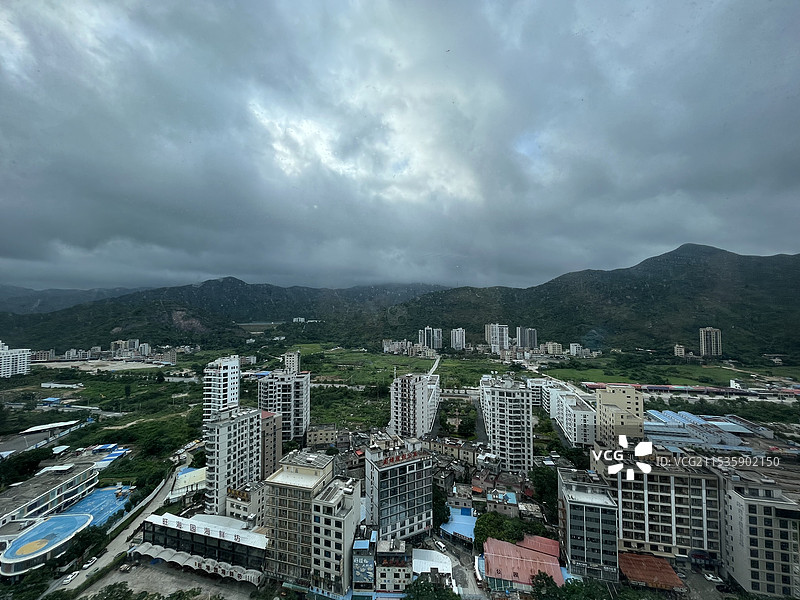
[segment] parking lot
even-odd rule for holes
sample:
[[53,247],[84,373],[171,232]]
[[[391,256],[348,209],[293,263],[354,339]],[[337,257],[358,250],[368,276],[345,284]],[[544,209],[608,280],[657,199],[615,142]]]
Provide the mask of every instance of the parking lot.
[[723,594],[716,589],[717,584],[707,581],[702,574],[688,571],[686,581],[689,590],[688,597],[692,600],[722,600],[728,597],[734,596],[734,594]]
[[256,589],[253,585],[201,574],[190,571],[183,571],[170,567],[165,564],[152,565],[143,561],[141,565],[126,573],[115,570],[110,573],[100,581],[86,590],[80,597],[86,598],[100,591],[103,587],[120,582],[127,582],[129,588],[136,592],[144,591],[150,593],[156,592],[165,596],[176,591],[197,588],[201,588],[201,597],[208,597],[218,594],[222,596],[227,600],[249,600],[250,594]]

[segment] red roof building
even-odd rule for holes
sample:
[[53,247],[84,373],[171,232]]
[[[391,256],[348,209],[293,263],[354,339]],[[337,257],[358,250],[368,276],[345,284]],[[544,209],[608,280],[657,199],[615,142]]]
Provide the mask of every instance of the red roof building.
[[[559,587],[565,583],[557,557],[550,554],[553,546],[537,542],[534,535],[522,542],[544,548],[547,552],[542,552],[529,548],[490,538],[484,542],[485,573],[489,589],[496,591],[509,590],[530,591],[532,587],[532,582],[538,573],[543,572],[551,577]],[[559,542],[555,542],[557,548]]]

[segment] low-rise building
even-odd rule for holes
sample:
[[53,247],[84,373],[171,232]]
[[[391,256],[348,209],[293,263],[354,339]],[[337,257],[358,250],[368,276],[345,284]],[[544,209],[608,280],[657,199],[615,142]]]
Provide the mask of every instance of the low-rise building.
[[160,559],[176,568],[188,568],[217,575],[225,579],[248,582],[258,586],[264,581],[267,538],[263,529],[245,530],[244,523],[225,517],[210,517],[202,515],[189,519],[169,514],[147,516],[142,527],[143,543],[138,545],[133,552],[134,556]]
[[375,589],[378,594],[391,592],[396,593],[403,593],[408,585],[412,583],[413,567],[413,556],[411,548],[407,546],[405,541],[394,539],[382,540],[377,541],[376,558],[376,582]]
[[513,492],[503,491],[494,489],[486,493],[486,510],[499,513],[510,518],[515,518],[519,516],[519,507],[516,494]]

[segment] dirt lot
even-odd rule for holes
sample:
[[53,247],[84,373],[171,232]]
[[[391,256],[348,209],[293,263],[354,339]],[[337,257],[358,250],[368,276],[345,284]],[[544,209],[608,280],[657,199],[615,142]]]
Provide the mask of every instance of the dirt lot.
[[202,592],[200,597],[207,598],[216,594],[223,596],[227,600],[249,600],[250,594],[256,589],[253,585],[201,574],[189,570],[183,571],[176,568],[169,567],[164,564],[152,565],[143,561],[142,565],[134,568],[131,572],[122,573],[117,570],[111,572],[99,582],[95,584],[83,593],[79,598],[88,598],[106,586],[123,581],[135,592],[144,591],[151,593],[156,592],[166,596],[178,590],[186,590],[194,588],[201,588]]

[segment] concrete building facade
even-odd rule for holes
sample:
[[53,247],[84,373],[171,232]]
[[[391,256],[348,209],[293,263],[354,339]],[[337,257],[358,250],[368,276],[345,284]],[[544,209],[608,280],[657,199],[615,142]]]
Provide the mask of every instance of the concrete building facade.
[[404,439],[399,436],[379,432],[371,436],[369,447],[365,450],[365,468],[366,516],[367,524],[376,528],[380,539],[405,539],[424,534],[432,528],[433,456],[417,439]]
[[258,379],[258,395],[259,409],[281,415],[282,438],[285,443],[292,440],[303,440],[310,423],[310,372],[291,373],[284,370],[275,370]]
[[493,374],[483,376],[479,385],[480,403],[490,447],[499,458],[503,469],[514,473],[525,472],[533,468],[535,452],[534,443],[534,430],[538,421],[534,415],[534,409],[542,406],[542,385],[539,385],[540,380],[516,380],[509,377]]
[[456,328],[451,330],[451,340],[450,344],[453,350],[461,351],[465,349],[466,345],[465,337],[466,333],[464,328]]
[[620,435],[625,435],[630,440],[643,438],[644,409],[642,392],[629,385],[608,385],[602,389],[596,390],[597,430],[597,440],[603,445],[609,447],[617,447]]
[[713,327],[705,327],[699,329],[700,349],[700,356],[718,356],[722,355],[721,330]]
[[618,503],[612,498],[611,491],[596,473],[560,468],[558,472],[559,487],[558,491],[559,529],[562,556],[570,573],[574,575],[585,576],[608,581],[618,581],[619,576],[617,534],[618,530]]
[[266,528],[269,541],[266,554],[268,575],[273,578],[298,585],[308,586],[311,582],[314,539],[313,527],[320,524],[311,518],[317,516],[312,509],[314,498],[333,480],[333,457],[323,454],[293,451],[280,461],[280,469],[265,479],[266,499]]
[[20,374],[28,374],[30,371],[30,361],[31,353],[30,349],[11,349],[5,344],[0,341],[0,377],[7,378]]
[[203,382],[204,387],[203,402],[203,417],[204,421],[210,420],[215,413],[238,408],[240,393],[240,365],[238,356],[233,355],[228,357],[218,359],[208,364],[204,371]]
[[419,438],[429,433],[433,426],[440,400],[439,375],[407,374],[394,379],[390,390],[391,402],[391,418],[388,431],[398,436]]

